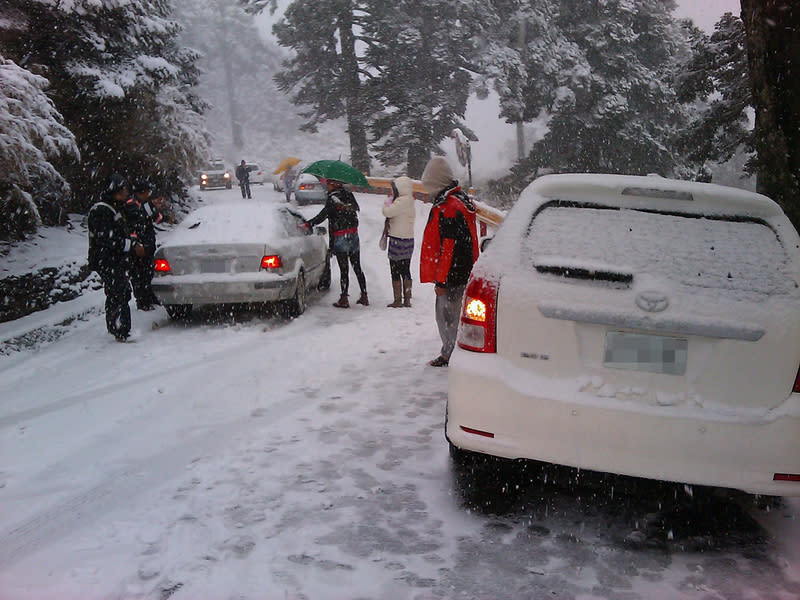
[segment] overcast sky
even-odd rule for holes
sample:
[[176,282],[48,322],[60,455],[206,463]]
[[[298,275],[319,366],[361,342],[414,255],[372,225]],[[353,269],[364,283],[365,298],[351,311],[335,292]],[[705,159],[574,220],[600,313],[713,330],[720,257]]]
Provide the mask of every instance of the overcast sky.
[[679,17],[689,17],[700,27],[708,32],[713,31],[713,26],[722,14],[729,12],[739,15],[741,11],[741,5],[740,0],[678,0],[678,8],[674,14]]

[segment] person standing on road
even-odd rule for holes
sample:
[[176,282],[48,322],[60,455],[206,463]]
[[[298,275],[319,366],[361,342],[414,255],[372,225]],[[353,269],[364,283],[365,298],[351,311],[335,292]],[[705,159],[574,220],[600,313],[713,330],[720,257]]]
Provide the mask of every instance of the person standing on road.
[[388,222],[388,254],[393,291],[393,302],[386,306],[393,308],[400,307],[411,307],[412,280],[410,270],[410,265],[414,247],[415,199],[414,200],[413,182],[409,177],[401,176],[392,182],[393,197],[384,206],[382,211]]
[[240,164],[236,169],[235,174],[240,186],[242,197],[244,199],[251,199],[251,194],[249,176],[249,171],[246,166],[246,161],[242,160]]
[[283,177],[284,181],[284,190],[287,203],[291,201],[291,197],[293,189],[295,178],[295,172],[293,167],[289,166],[285,172]]
[[360,244],[358,232],[358,213],[360,208],[353,194],[345,188],[343,182],[327,179],[326,183],[328,193],[326,203],[322,210],[305,224],[308,229],[328,219],[331,239],[331,249],[337,260],[340,271],[341,293],[340,299],[333,306],[339,308],[349,308],[348,290],[349,286],[349,268],[351,263],[360,287],[361,294],[357,304],[369,306],[366,283],[366,279],[360,264]]
[[145,247],[145,255],[141,257],[136,256],[132,257],[130,268],[130,275],[138,310],[152,311],[159,302],[152,290],[151,286],[154,273],[154,257],[156,249],[156,235],[155,224],[162,222],[162,216],[154,201],[151,201],[152,187],[148,179],[140,179],[133,184],[132,189],[133,195],[126,201],[125,208],[126,219],[131,226],[139,242]]
[[472,201],[462,190],[446,160],[441,157],[433,157],[428,163],[422,175],[422,182],[433,203],[423,237],[420,264],[420,278],[422,283],[434,283],[436,296],[436,320],[442,342],[441,355],[429,362],[432,367],[446,367],[455,346],[464,293],[473,265],[479,254],[479,247],[475,206]]
[[130,309],[128,303],[131,296],[131,288],[128,276],[129,261],[132,256],[141,257],[145,256],[146,251],[143,245],[136,239],[123,211],[129,195],[127,183],[123,177],[114,174],[100,202],[95,203],[89,211],[87,221],[89,233],[89,251],[88,258],[90,267],[98,273],[103,283],[106,298],[105,305],[105,314],[107,329],[117,341],[124,342],[130,334],[131,322]]

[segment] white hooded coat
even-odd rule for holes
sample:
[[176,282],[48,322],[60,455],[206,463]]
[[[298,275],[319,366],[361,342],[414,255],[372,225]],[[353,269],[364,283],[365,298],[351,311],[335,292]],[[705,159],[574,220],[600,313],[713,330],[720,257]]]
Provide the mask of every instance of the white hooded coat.
[[413,193],[413,181],[404,175],[394,180],[399,195],[392,203],[383,207],[383,215],[389,219],[389,236],[397,238],[410,239],[414,237],[415,208],[415,199]]

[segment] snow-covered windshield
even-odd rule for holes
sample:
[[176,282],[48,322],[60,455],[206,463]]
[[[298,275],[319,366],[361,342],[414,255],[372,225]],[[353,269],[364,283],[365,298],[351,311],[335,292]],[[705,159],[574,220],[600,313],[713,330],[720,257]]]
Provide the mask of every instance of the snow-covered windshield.
[[649,275],[664,281],[695,288],[749,292],[765,295],[788,293],[795,285],[787,271],[788,255],[776,233],[766,223],[747,219],[728,219],[667,214],[635,210],[573,206],[551,206],[540,212],[533,220],[525,244],[538,271],[563,274],[570,269],[582,273],[600,271],[619,281]]

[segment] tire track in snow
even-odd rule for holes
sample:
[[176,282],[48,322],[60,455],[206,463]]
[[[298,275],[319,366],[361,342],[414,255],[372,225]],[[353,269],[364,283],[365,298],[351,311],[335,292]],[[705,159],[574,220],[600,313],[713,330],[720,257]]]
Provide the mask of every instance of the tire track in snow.
[[185,471],[187,465],[204,456],[212,455],[235,435],[240,435],[251,429],[262,427],[264,422],[274,422],[306,408],[314,399],[292,394],[288,398],[260,411],[257,419],[249,416],[221,426],[210,426],[207,432],[190,439],[178,446],[169,447],[155,454],[132,463],[106,477],[103,481],[91,488],[74,495],[0,532],[0,572],[47,545],[72,533],[127,504],[133,499],[167,482]]

